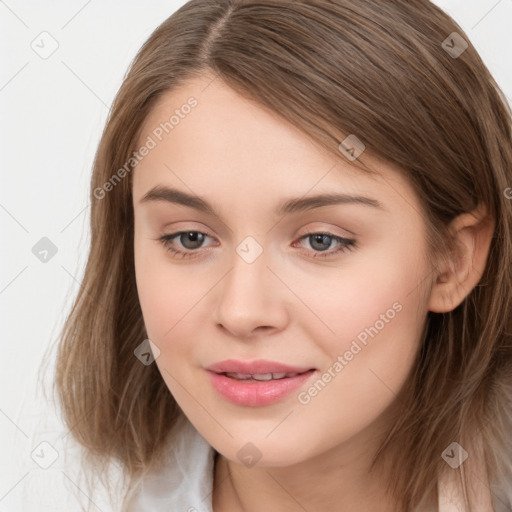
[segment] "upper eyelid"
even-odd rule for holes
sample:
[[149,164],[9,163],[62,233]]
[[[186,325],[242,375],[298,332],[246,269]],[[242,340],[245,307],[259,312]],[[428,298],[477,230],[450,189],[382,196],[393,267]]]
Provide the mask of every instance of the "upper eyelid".
[[[311,220],[310,218],[309,222],[305,222],[307,232],[302,235],[314,233],[320,233],[324,232],[337,237],[351,240],[356,238],[360,235],[355,231],[339,226],[341,219],[336,219],[326,220],[317,219]],[[171,226],[166,223],[162,230],[162,235],[167,233],[172,234],[186,232],[199,232],[207,235],[213,238],[218,238],[211,233],[210,230],[203,222],[189,219],[179,221],[171,224],[178,224],[178,226]],[[233,232],[231,228],[227,226],[228,233],[221,228],[221,235],[231,236]],[[186,224],[199,226],[191,229]],[[184,228],[180,229],[180,224],[184,224]],[[312,223],[315,227],[309,227]],[[354,220],[349,218],[350,223]]]

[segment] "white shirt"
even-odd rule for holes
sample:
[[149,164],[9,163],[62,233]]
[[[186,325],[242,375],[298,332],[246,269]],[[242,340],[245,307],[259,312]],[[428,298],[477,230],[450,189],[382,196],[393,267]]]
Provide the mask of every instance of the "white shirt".
[[[163,466],[152,470],[142,479],[140,485],[131,491],[131,498],[126,512],[212,512],[212,495],[214,472],[214,463],[216,452],[199,433],[186,417],[182,414],[177,421],[169,438],[172,448],[167,448]],[[466,512],[461,499],[461,493],[450,479],[439,480],[439,503],[435,510],[423,510],[415,512]],[[477,507],[478,512],[510,512],[509,489],[506,496],[486,493]]]
[[126,512],[213,512],[212,505],[212,497],[215,451],[182,413],[171,431],[170,439],[172,448],[165,447],[166,455],[163,467],[152,470],[142,481],[140,487],[133,490],[134,496],[130,503]]

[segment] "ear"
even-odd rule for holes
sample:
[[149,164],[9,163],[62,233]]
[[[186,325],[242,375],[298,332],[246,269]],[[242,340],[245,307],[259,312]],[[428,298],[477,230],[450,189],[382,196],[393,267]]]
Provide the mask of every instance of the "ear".
[[484,272],[494,231],[494,221],[488,214],[486,209],[480,205],[473,212],[462,214],[452,221],[449,228],[453,249],[449,259],[444,261],[438,270],[436,279],[432,287],[430,297],[428,309],[433,312],[444,313],[455,309],[466,297],[479,282]]

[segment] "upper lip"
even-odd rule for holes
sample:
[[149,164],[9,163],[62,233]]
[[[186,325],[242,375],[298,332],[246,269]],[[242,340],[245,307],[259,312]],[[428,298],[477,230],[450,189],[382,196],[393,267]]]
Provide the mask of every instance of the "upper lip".
[[278,362],[260,359],[260,360],[247,361],[235,360],[226,360],[217,362],[205,368],[216,373],[237,373],[257,375],[259,374],[278,373],[302,373],[315,369],[307,366],[292,366]]

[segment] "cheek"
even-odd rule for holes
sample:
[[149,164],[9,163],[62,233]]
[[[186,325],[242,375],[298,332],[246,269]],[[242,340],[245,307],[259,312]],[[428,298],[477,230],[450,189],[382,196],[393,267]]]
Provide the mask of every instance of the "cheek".
[[417,310],[416,305],[402,299],[387,309],[388,301],[370,303],[356,320],[348,318],[345,323],[341,317],[337,324],[339,334],[324,347],[329,356],[317,379],[297,397],[300,409],[296,411],[296,421],[322,432],[322,437],[316,440],[318,445],[311,447],[312,452],[328,449],[330,443],[351,438],[381,418],[385,412],[395,402],[414,363],[419,346],[418,342],[419,334],[418,324],[411,317]]
[[137,288],[145,325],[149,336],[153,336],[154,340],[159,344],[173,338],[174,331],[183,329],[190,321],[191,316],[187,317],[194,305],[198,303],[205,292],[204,287],[200,285],[195,278],[187,273],[172,272],[164,265],[153,263],[140,269],[137,273]]
[[218,273],[214,272],[205,265],[200,268],[186,263],[182,265],[170,261],[170,257],[164,248],[149,242],[139,244],[135,244],[135,268],[138,296],[148,337],[160,350],[160,355],[157,360],[157,365],[173,373],[185,374],[192,370],[192,365],[183,364],[184,361],[194,361],[193,352],[197,345],[191,341],[198,339],[200,331],[205,325],[206,318],[198,318],[207,311],[211,313],[211,308],[205,308],[204,304],[209,299],[208,295],[219,279]]
[[388,254],[379,250],[380,265],[376,265],[377,258],[361,259],[351,272],[346,272],[338,280],[339,285],[331,286],[330,291],[321,298],[310,293],[311,309],[321,312],[322,320],[335,332],[320,337],[311,330],[309,334],[328,356],[323,370],[327,384],[319,383],[316,389],[307,390],[301,403],[306,404],[313,416],[331,408],[333,403],[339,405],[338,413],[347,426],[347,413],[362,416],[355,423],[369,421],[391,403],[401,388],[413,364],[419,348],[420,337],[427,311],[427,300],[423,291],[427,266],[421,251],[404,254],[389,250]]
[[189,388],[189,384],[184,388],[182,383],[188,383],[193,382],[194,374],[194,369],[192,365],[186,363],[193,360],[194,343],[189,343],[198,332],[198,322],[193,320],[193,309],[205,292],[196,279],[185,271],[179,271],[179,266],[172,269],[165,260],[165,251],[163,251],[164,256],[163,260],[153,255],[151,263],[142,264],[142,257],[136,265],[136,273],[138,293],[148,338],[157,346],[160,352],[155,362],[169,390],[175,399],[183,406],[189,403],[190,397],[185,390]]
[[306,288],[302,289],[304,300],[318,315],[331,332],[323,328],[319,331],[319,323],[310,316],[301,325],[301,329],[308,332],[307,336],[325,353],[322,382],[306,392],[299,401],[309,409],[308,416],[319,418],[335,404],[340,407],[331,415],[336,416],[349,428],[348,415],[354,414],[352,427],[370,420],[391,403],[400,390],[412,367],[419,348],[420,337],[427,311],[427,301],[423,291],[427,266],[421,251],[400,252],[390,246],[387,252],[382,248],[377,252],[359,260],[350,271],[340,271],[339,277],[324,283],[325,294],[307,292]]
[[394,342],[408,343],[413,346],[422,316],[426,315],[426,297],[422,293],[428,272],[428,266],[421,248],[421,240],[417,240],[417,245],[407,245],[404,240],[405,248],[395,241],[391,243],[383,243],[371,251],[351,254],[339,268],[325,269],[313,279],[309,276],[295,280],[297,294],[314,314],[305,314],[302,326],[308,333],[310,338],[319,340],[325,351],[332,356],[342,353],[350,348],[351,342],[356,339],[364,346],[369,346],[370,340],[389,339],[391,351]]

